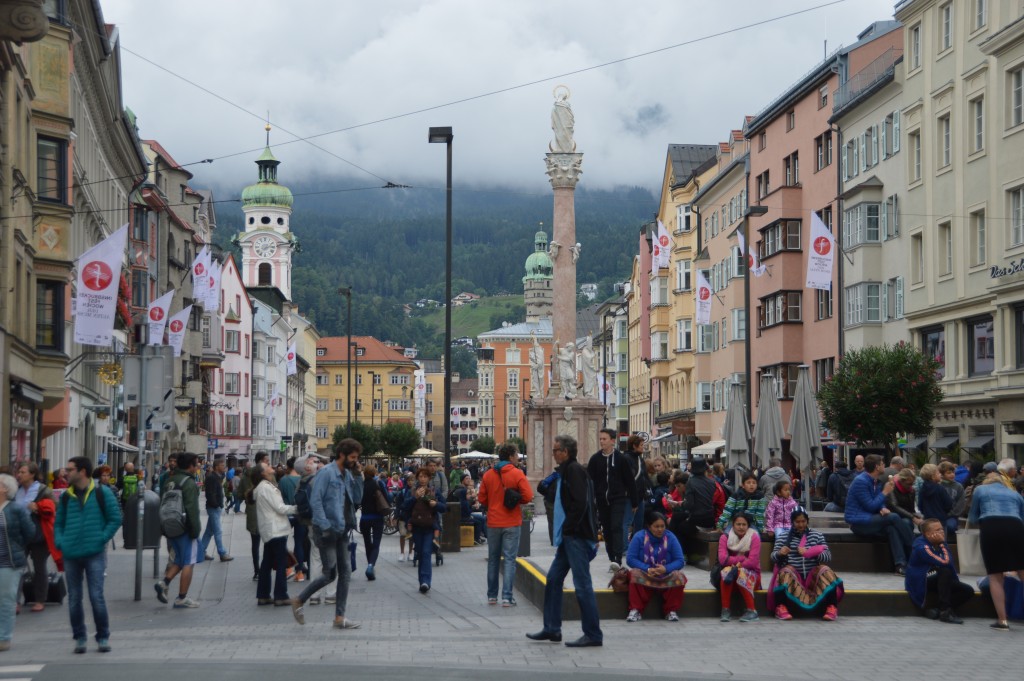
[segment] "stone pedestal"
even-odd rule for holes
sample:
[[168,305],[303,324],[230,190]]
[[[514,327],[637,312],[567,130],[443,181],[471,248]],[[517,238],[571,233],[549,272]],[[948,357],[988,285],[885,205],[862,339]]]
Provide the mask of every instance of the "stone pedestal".
[[535,484],[551,473],[555,466],[551,452],[555,435],[567,435],[575,438],[578,444],[578,461],[585,465],[590,455],[599,450],[598,437],[604,421],[605,405],[593,399],[582,399],[567,401],[553,395],[536,400],[526,415],[529,459],[529,479]]

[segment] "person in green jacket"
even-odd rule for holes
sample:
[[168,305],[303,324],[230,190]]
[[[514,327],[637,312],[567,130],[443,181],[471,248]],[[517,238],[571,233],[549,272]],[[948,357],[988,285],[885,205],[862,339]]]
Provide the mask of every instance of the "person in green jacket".
[[107,487],[96,485],[92,478],[93,463],[86,457],[72,457],[66,466],[69,486],[60,499],[54,525],[56,547],[62,552],[68,593],[69,614],[75,642],[74,652],[80,654],[86,653],[87,633],[84,617],[82,584],[84,576],[88,581],[89,595],[96,628],[96,639],[99,652],[110,652],[109,618],[104,596],[105,547],[120,527],[122,520],[121,510],[115,496]]
[[198,455],[190,453],[179,454],[177,468],[170,472],[166,479],[161,485],[161,501],[170,490],[179,489],[182,495],[182,504],[185,515],[185,532],[177,537],[169,537],[174,556],[173,562],[167,566],[163,580],[154,585],[158,600],[163,603],[168,603],[169,585],[174,578],[180,574],[179,593],[173,604],[173,608],[198,608],[199,604],[187,596],[192,579],[194,565],[203,560],[204,554],[199,540],[201,527],[199,504],[199,489],[193,477],[198,467]]

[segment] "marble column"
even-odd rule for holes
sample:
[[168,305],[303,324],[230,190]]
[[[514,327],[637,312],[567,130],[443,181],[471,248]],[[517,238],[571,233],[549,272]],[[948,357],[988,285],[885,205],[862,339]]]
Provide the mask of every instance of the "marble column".
[[554,269],[553,282],[553,306],[552,315],[553,337],[562,345],[576,342],[576,266],[573,255],[573,248],[576,243],[574,196],[575,187],[582,173],[582,153],[546,153],[546,172],[554,192],[553,229],[552,240],[558,245],[551,249]]

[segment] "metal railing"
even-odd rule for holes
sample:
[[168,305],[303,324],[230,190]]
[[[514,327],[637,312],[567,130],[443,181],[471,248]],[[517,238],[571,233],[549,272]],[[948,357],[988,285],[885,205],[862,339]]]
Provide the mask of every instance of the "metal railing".
[[853,76],[845,83],[835,91],[833,99],[833,112],[838,113],[861,93],[894,74],[896,64],[903,55],[903,48],[891,47]]

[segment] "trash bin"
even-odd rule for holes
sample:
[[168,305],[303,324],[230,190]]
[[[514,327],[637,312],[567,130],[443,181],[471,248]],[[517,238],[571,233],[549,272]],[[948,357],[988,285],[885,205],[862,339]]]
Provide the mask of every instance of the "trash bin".
[[535,507],[533,502],[525,504],[521,506],[523,519],[518,550],[518,557],[529,557],[531,554],[531,525],[535,516]]
[[461,552],[461,508],[458,502],[447,502],[447,512],[442,516],[441,548],[443,553],[454,552]]
[[[160,498],[158,494],[147,489],[144,493],[143,528],[142,549],[159,549],[162,536],[159,515],[159,508]],[[124,541],[124,549],[136,549],[137,529],[138,514],[139,510],[138,495],[134,495],[125,502],[122,530]]]

